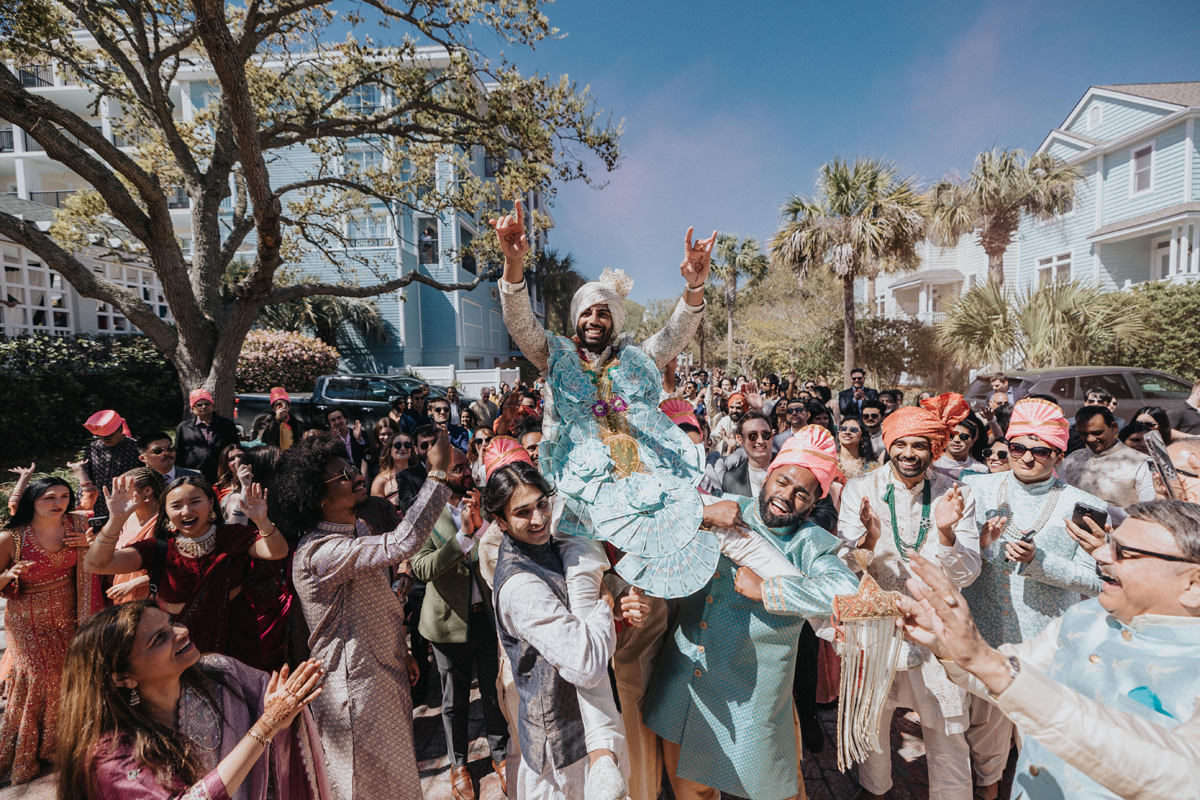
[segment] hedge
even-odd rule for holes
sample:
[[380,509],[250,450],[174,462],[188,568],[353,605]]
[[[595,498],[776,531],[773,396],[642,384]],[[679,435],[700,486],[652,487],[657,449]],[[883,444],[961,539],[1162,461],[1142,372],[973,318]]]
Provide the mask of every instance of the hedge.
[[237,392],[266,392],[276,386],[282,386],[291,392],[310,392],[319,376],[336,372],[340,358],[338,351],[313,337],[293,332],[269,330],[250,331],[243,345],[239,358],[237,372]]
[[178,424],[183,402],[175,370],[144,336],[104,336],[90,337],[22,336],[0,340],[0,461],[8,463],[24,461],[47,452],[77,447],[81,449],[91,438],[81,423],[96,410],[113,408],[127,420],[135,436]]

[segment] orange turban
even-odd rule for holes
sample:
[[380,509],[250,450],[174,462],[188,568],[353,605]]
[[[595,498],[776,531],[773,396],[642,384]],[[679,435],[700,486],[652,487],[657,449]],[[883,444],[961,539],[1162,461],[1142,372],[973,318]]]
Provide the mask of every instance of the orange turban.
[[102,437],[111,435],[120,429],[125,436],[130,437],[131,433],[126,421],[114,410],[102,410],[94,414],[85,421],[84,427],[94,435]]
[[485,449],[482,456],[485,470],[485,481],[490,478],[496,469],[509,464],[517,462],[534,463],[528,451],[515,439],[509,436],[495,436]]
[[728,398],[728,404],[732,404],[735,400],[739,399],[746,403],[745,393],[740,392],[735,392],[730,394]]
[[1026,398],[1019,401],[1014,405],[1006,437],[1010,440],[1015,437],[1028,435],[1037,437],[1051,447],[1064,451],[1068,448],[1069,425],[1059,405],[1037,398]]
[[700,426],[693,407],[686,399],[672,398],[660,402],[659,407],[677,426],[685,423],[693,426],[699,430]]
[[807,469],[815,476],[821,487],[822,495],[827,494],[830,485],[841,473],[838,463],[836,445],[830,433],[826,428],[816,425],[808,425],[788,439],[768,467],[768,474],[778,467],[794,465]]
[[923,437],[930,442],[933,460],[939,459],[944,451],[950,432],[969,415],[970,409],[961,395],[956,393],[947,393],[921,401],[920,407],[907,406],[896,410],[886,417],[882,424],[882,433],[885,447],[889,449],[894,440],[910,437]]

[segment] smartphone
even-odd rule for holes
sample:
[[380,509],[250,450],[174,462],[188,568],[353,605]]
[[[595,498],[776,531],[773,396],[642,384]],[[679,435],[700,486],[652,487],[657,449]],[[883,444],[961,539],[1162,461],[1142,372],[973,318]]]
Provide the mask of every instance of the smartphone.
[[1144,441],[1151,457],[1150,464],[1152,471],[1158,474],[1167,495],[1168,499],[1174,499],[1174,492],[1171,485],[1177,478],[1178,474],[1170,458],[1160,434],[1156,430],[1145,433]]
[[1020,538],[1020,541],[1026,543],[1031,543],[1033,540],[1037,532],[1036,530],[1031,529],[1023,534]]
[[1102,530],[1108,522],[1108,515],[1107,511],[1095,508],[1082,503],[1076,503],[1072,517],[1073,522],[1085,530],[1091,531],[1084,521],[1084,517],[1090,517]]

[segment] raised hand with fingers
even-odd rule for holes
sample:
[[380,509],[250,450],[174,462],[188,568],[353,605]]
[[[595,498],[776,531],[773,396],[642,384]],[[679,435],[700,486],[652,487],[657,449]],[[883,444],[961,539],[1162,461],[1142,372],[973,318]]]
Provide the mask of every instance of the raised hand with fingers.
[[699,291],[707,281],[711,267],[711,253],[717,238],[717,232],[714,230],[710,238],[697,240],[694,244],[692,240],[694,228],[689,226],[685,239],[685,253],[680,269],[688,288],[693,291]]
[[860,548],[873,551],[882,533],[882,524],[880,519],[873,509],[867,497],[863,497],[862,503],[859,510],[859,518],[865,530],[865,535],[859,544]]
[[299,664],[295,670],[290,672],[286,664],[277,672],[273,672],[269,680],[266,694],[264,698],[264,712],[256,726],[263,723],[272,734],[288,726],[302,710],[323,692],[319,685],[324,680],[325,672],[320,662],[310,659]]
[[134,511],[139,503],[139,499],[135,482],[132,477],[122,475],[113,479],[112,489],[104,488],[104,495],[111,520],[119,520],[123,523]]
[[761,394],[756,381],[747,381],[743,388],[742,392],[746,400],[749,407],[753,410],[761,412],[763,408],[764,400]]
[[36,467],[36,463],[31,463],[29,467],[12,467],[8,471],[18,476],[18,481],[28,481]]
[[943,544],[953,545],[955,538],[953,528],[962,518],[965,512],[965,499],[959,486],[955,484],[937,502],[934,513],[935,521]]
[[980,534],[980,547],[984,548],[989,546],[1001,536],[1008,521],[1007,516],[998,516],[987,520],[982,527]]
[[506,264],[511,263],[521,264],[530,247],[524,222],[523,206],[520,200],[515,200],[513,214],[503,216],[499,219],[490,219],[489,224],[496,231],[499,245],[506,259]]
[[267,489],[258,483],[252,483],[245,495],[243,502],[245,515],[256,523],[261,531],[269,527],[268,512]]

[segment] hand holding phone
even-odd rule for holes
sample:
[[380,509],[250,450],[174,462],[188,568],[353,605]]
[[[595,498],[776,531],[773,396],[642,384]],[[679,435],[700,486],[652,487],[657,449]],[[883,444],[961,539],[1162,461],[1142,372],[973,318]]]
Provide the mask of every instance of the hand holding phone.
[[1072,522],[1085,530],[1089,530],[1084,518],[1090,518],[1100,530],[1103,530],[1108,520],[1108,514],[1106,510],[1094,508],[1083,503],[1076,503],[1073,510]]

